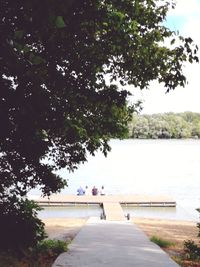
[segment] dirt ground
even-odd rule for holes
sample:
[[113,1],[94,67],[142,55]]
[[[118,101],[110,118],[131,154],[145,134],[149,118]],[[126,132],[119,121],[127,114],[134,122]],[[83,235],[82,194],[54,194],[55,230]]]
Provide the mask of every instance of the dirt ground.
[[177,248],[182,248],[184,240],[192,239],[193,240],[198,242],[197,234],[198,234],[196,223],[192,222],[184,221],[166,220],[156,219],[138,218],[134,218],[133,221],[137,226],[145,232],[148,237],[156,236],[173,242],[175,243]]
[[169,255],[174,260],[182,267],[200,267],[200,261],[190,261],[186,260],[185,256],[185,252],[183,246],[185,240],[194,240],[199,245],[199,238],[197,238],[198,231],[196,225],[196,223],[192,222],[185,221],[165,220],[154,219],[140,218],[134,218],[133,221],[141,230],[145,232],[148,237],[156,236],[165,240],[173,242],[175,246],[168,248],[164,249]]
[[45,228],[47,235],[48,233],[48,238],[52,239],[67,240],[69,241],[72,240],[79,231],[84,224],[86,223],[87,219],[81,218],[47,218],[49,219],[44,219],[43,221],[45,224]]

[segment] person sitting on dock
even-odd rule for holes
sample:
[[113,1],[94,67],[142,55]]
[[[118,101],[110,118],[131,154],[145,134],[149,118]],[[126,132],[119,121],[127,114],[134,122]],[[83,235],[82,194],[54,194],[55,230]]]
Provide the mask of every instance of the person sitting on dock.
[[94,186],[92,189],[92,195],[98,195],[98,189]]
[[77,189],[77,195],[84,195],[85,193],[85,192],[81,186]]
[[102,186],[100,191],[100,195],[105,195],[104,186]]
[[90,194],[88,186],[86,184],[85,191],[85,195],[89,195]]

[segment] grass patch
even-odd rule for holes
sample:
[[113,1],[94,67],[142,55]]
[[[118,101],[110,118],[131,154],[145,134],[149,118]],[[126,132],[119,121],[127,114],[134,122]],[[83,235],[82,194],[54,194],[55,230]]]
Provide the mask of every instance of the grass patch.
[[158,245],[158,246],[162,248],[166,248],[171,247],[175,245],[176,244],[170,241],[166,240],[165,240],[156,236],[153,236],[149,239],[154,243]]
[[55,240],[47,239],[48,240],[43,240],[43,241],[39,243],[36,249],[39,253],[46,253],[46,251],[51,251],[51,253],[58,255],[62,253],[63,252],[67,251],[67,249],[68,243],[64,241],[59,240]]

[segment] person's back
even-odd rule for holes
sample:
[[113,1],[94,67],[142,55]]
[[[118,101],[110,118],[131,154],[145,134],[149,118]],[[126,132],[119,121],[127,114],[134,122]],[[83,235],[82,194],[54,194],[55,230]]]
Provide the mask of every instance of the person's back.
[[100,191],[100,195],[105,195],[104,186],[102,186]]
[[85,192],[84,191],[82,187],[79,187],[77,191],[77,195],[84,195]]
[[86,186],[85,189],[85,195],[89,195],[90,194],[88,186]]
[[93,187],[92,191],[92,195],[98,195],[98,189],[95,187]]

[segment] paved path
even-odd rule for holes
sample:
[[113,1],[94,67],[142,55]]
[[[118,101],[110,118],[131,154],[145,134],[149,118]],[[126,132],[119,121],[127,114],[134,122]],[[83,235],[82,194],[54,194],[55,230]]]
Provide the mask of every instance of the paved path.
[[101,267],[105,266],[114,267],[176,267],[180,266],[174,262],[157,246],[151,242],[149,240],[143,232],[130,222],[121,222],[101,221],[92,217],[77,235],[71,244],[68,252],[61,254],[56,260],[52,267]]

